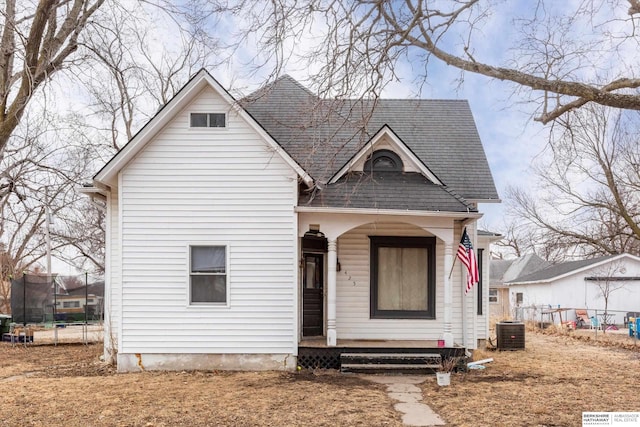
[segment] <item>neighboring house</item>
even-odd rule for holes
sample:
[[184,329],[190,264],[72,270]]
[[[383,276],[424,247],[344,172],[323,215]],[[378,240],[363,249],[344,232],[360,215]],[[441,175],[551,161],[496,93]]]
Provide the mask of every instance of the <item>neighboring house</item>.
[[[151,369],[295,369],[300,348],[311,344],[339,351],[349,339],[363,347],[388,342],[433,345],[441,338],[447,348],[473,348],[488,336],[488,287],[477,286],[465,297],[466,271],[455,258],[462,231],[466,226],[476,249],[488,248],[490,238],[477,237],[478,203],[499,200],[468,103],[456,100],[326,100],[317,97],[287,75],[238,103],[210,74],[202,70],[94,176],[93,185],[82,191],[107,202],[105,317],[105,352],[117,350],[118,370]],[[485,249],[481,261],[484,283],[488,283],[488,253]]]
[[[592,316],[597,309],[602,313],[605,308],[603,293],[608,293],[609,297],[607,310],[611,311],[610,323],[623,324],[625,312],[640,312],[640,258],[628,254],[614,255],[585,260],[567,262],[550,266],[528,274],[523,274],[515,278],[505,281],[509,289],[511,300],[521,307],[531,307],[572,308],[587,309]],[[562,320],[575,320],[575,310],[569,310]],[[526,315],[527,309],[522,314]]]
[[[85,314],[85,304],[87,308],[86,313],[91,321],[101,317],[103,306],[103,297],[90,293],[86,295],[81,294],[57,295],[55,303],[56,305],[56,314],[57,320],[70,319],[64,315],[73,314]],[[76,317],[76,320],[81,320],[83,317]]]
[[495,321],[505,320],[511,318],[511,312],[510,308],[508,287],[503,283],[502,278],[504,274],[514,260],[491,259],[490,279],[488,300],[490,317]]
[[507,260],[499,259],[491,259],[489,299],[490,314],[496,321],[512,319],[516,316],[512,308],[521,305],[522,301],[517,300],[516,295],[510,296],[508,282],[514,280],[520,276],[527,275],[553,265],[551,263],[541,258],[535,254],[528,254],[516,259]]

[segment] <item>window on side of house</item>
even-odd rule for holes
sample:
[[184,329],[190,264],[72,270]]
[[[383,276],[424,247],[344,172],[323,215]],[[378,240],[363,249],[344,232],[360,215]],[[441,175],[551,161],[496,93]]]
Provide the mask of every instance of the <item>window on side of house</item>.
[[222,246],[190,246],[190,296],[189,301],[191,305],[213,304],[218,305],[227,303],[227,247]]
[[518,305],[522,305],[523,303],[523,293],[519,292],[517,293],[516,294],[516,304]]
[[226,128],[226,113],[190,113],[190,127],[195,128]]
[[80,306],[80,302],[78,301],[64,301],[63,304],[63,308],[79,308]]
[[435,238],[429,237],[392,237],[370,236],[371,261],[371,284],[370,317],[375,318],[435,318]]
[[489,302],[492,303],[498,303],[498,289],[489,289]]

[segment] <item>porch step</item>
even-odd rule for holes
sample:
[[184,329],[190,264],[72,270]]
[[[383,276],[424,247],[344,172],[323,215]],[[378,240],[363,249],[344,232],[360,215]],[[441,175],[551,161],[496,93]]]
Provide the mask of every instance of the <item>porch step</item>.
[[441,355],[437,353],[342,353],[340,357],[341,367],[341,372],[378,373],[432,373],[441,365]]

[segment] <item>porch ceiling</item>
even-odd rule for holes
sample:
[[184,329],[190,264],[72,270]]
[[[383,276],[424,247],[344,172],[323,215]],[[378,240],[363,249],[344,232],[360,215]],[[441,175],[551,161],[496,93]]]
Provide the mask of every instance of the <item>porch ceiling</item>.
[[[337,347],[354,348],[434,348],[438,347],[438,340],[352,340],[338,339],[337,343]],[[318,338],[304,339],[299,342],[298,346],[308,348],[323,348],[328,347],[325,337],[319,337]]]
[[413,225],[424,230],[445,242],[453,243],[455,220],[467,221],[476,220],[483,215],[476,213],[434,212],[423,212],[413,211],[409,213],[405,211],[387,210],[340,209],[330,208],[308,208],[298,207],[298,231],[300,238],[309,230],[311,224],[320,224],[322,233],[330,240],[334,240],[350,230],[366,224],[405,223]]

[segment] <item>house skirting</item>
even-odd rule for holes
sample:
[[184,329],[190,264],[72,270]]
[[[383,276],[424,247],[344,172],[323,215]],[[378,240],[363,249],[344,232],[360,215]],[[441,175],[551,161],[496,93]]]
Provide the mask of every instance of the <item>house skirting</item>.
[[146,370],[174,371],[179,370],[219,370],[254,371],[271,370],[292,371],[296,369],[296,356],[289,354],[209,354],[125,353],[119,353],[117,357],[117,372],[138,372]]
[[340,369],[341,353],[419,353],[440,354],[443,359],[455,357],[465,357],[466,349],[462,347],[451,347],[421,346],[419,345],[429,343],[424,341],[408,342],[396,341],[383,341],[370,343],[365,341],[347,340],[335,346],[318,345],[318,341],[309,341],[299,342],[297,364],[303,368],[310,369]]

